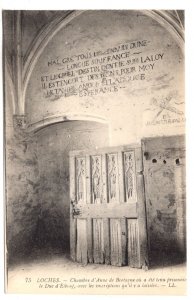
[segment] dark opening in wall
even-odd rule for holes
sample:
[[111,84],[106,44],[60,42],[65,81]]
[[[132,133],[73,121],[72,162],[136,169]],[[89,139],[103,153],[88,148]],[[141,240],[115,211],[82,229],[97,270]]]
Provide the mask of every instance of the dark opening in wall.
[[153,158],[152,163],[157,163],[157,161],[158,160],[154,159]]
[[148,152],[144,152],[144,156],[146,160],[148,159],[149,155],[149,153]]
[[[37,134],[37,146],[38,152],[40,193],[39,198],[41,198],[41,219],[37,225],[37,233],[41,249],[54,249],[59,253],[60,251],[69,253],[69,232],[70,204],[69,191],[70,187],[69,168],[69,152],[73,150],[86,150],[100,148],[109,146],[109,129],[107,124],[100,123],[89,121],[79,120],[81,121],[73,121],[57,123],[46,127],[40,130]],[[44,226],[44,232],[41,230]]]

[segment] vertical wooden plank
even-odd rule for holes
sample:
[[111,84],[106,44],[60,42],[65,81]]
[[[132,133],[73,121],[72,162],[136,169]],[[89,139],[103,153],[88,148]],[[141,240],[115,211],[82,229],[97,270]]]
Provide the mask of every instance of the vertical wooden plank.
[[89,155],[86,155],[86,175],[85,173],[86,177],[86,203],[89,204],[91,203],[91,159]]
[[91,203],[100,204],[102,201],[102,161],[102,155],[93,155],[95,156],[91,156]]
[[[87,235],[87,252],[88,262],[92,263],[93,261],[93,245],[92,241],[93,239],[92,234],[93,236],[92,224],[92,220],[91,218],[87,218],[87,229],[86,233]],[[91,157],[88,155],[86,155],[86,203],[89,204],[91,203]]]
[[122,255],[122,264],[123,266],[127,265],[127,235],[126,220],[127,219],[123,218],[120,220],[121,224],[121,239]]
[[148,249],[147,228],[146,208],[145,199],[145,192],[144,188],[145,188],[144,182],[142,156],[142,150],[140,147],[135,149],[136,167],[136,187],[138,203],[138,219],[139,237],[139,241],[140,261],[140,266],[144,268],[148,268],[149,263],[148,260]]
[[76,157],[72,156],[70,158],[70,180],[70,253],[71,257],[75,262],[76,258],[76,244],[77,236],[76,238],[77,221],[73,216],[73,209],[76,203],[75,194],[76,194],[75,187],[75,158]]
[[76,192],[76,203],[86,203],[86,157],[84,156],[80,157],[76,157],[75,160],[75,164],[76,172],[75,170],[76,186],[75,184]]
[[149,218],[150,213],[149,210],[149,204],[148,202],[150,198],[149,179],[149,171],[148,173],[149,160],[147,160],[149,155],[148,150],[147,143],[147,139],[144,140],[143,139],[141,144],[142,148],[142,157],[144,174],[144,178],[143,179],[144,183],[144,187],[145,205],[145,209],[147,229],[147,248],[148,262],[149,260],[149,254],[151,251],[151,234],[149,230],[149,229],[151,226],[151,218]]
[[93,238],[94,242],[93,247],[94,259],[94,263],[104,263],[104,232],[103,223],[103,219],[93,219]]
[[135,148],[135,161],[136,171],[137,173],[141,173],[143,169],[142,155],[142,151],[141,147],[137,147],[139,148]]
[[118,174],[118,153],[116,152],[112,153],[108,153],[106,157],[107,157],[107,177],[108,195],[108,202],[112,203],[114,202],[119,203],[119,186],[118,179],[119,181]]
[[128,219],[128,265],[131,267],[141,268],[140,259],[140,254],[139,239],[139,235],[138,220],[136,219]]
[[[87,192],[86,171],[86,157],[87,156],[84,155],[80,156],[76,156],[75,161],[75,170],[76,177],[75,175],[76,181],[75,187],[76,193],[76,202],[75,209],[78,203],[79,206],[81,204],[83,207],[87,202]],[[77,220],[77,229],[76,250],[76,261],[84,264],[87,264],[87,219],[82,219],[78,217]]]
[[104,237],[104,260],[105,264],[109,264],[111,263],[110,254],[110,219],[106,218],[104,218],[103,221]]
[[123,165],[124,179],[124,188],[125,202],[131,203],[132,202],[137,201],[136,188],[136,167],[135,154],[135,150],[133,149],[132,151],[132,149],[129,151],[125,151],[123,154],[123,161],[124,167]]
[[181,164],[176,166],[174,169],[175,182],[176,188],[176,204],[177,224],[177,242],[179,250],[182,256],[184,257],[186,252],[186,223],[185,225],[186,205],[185,196],[183,195],[186,195],[185,186],[183,183],[185,178],[185,163],[183,157],[181,163]]
[[110,232],[111,250],[111,264],[117,266],[122,266],[122,254],[121,235],[121,226],[120,219],[110,219]]
[[118,167],[119,183],[119,202],[123,203],[124,201],[125,203],[124,187],[124,176],[123,159],[123,154],[120,150],[118,153]]
[[77,262],[79,262],[83,264],[87,264],[88,261],[87,256],[87,220],[85,219],[77,219],[77,245],[76,258]]
[[92,220],[91,218],[87,218],[87,232],[86,230],[87,238],[87,253],[88,261],[89,263],[93,263],[93,241],[92,243],[93,231]]
[[149,264],[148,257],[148,249],[147,230],[146,211],[145,197],[144,186],[144,176],[143,176],[140,171],[136,176],[137,189],[138,209],[138,216],[139,234],[140,254],[140,263],[143,268],[148,268]]
[[[123,153],[124,152],[120,151],[118,153],[118,164],[119,182],[119,199],[120,203],[124,203],[126,201],[125,197],[124,184],[124,167],[123,162],[124,164],[123,157]],[[126,219],[121,218],[120,220],[121,232],[121,239],[122,257],[122,265],[126,265],[127,263],[127,240],[126,223]]]
[[[110,223],[108,218],[103,218],[103,222],[104,240],[104,260],[105,264],[110,264]],[[108,197],[107,180],[107,159],[106,154],[102,154],[102,193],[102,203],[108,204]]]
[[107,178],[107,159],[106,154],[102,154],[102,203],[103,203],[107,204],[108,202],[108,195]]

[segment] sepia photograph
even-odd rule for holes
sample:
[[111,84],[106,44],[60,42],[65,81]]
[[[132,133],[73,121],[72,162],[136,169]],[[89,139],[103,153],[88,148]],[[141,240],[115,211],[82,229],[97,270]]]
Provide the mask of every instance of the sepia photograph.
[[3,9],[2,14],[4,138],[5,190],[5,290],[7,294],[27,293],[31,294],[162,295],[186,295],[186,265],[187,257],[186,220],[186,170],[185,121],[185,47],[184,39],[185,10],[117,9],[57,10],[13,10]]

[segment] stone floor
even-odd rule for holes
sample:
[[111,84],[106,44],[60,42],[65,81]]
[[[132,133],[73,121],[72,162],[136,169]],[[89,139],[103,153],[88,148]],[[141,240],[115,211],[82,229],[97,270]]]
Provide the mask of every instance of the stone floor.
[[127,266],[123,267],[118,267],[107,265],[100,265],[94,264],[82,265],[71,261],[68,255],[64,255],[57,253],[46,254],[48,255],[38,255],[16,263],[10,266],[7,273],[7,293],[21,293],[72,294],[151,294],[184,295],[185,291],[186,265],[181,263],[172,266],[163,264],[153,266],[147,271],[140,269],[134,269]]

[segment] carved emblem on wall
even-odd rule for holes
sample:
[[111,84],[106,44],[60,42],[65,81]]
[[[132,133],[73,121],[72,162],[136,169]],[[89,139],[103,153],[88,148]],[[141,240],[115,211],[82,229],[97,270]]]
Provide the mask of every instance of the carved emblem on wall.
[[85,159],[83,158],[78,158],[76,159],[76,163],[77,185],[77,202],[84,201],[85,203],[86,199],[86,193],[85,176]]
[[26,116],[24,115],[14,115],[13,118],[13,124],[15,129],[25,129],[26,125]]
[[146,125],[169,124],[176,124],[183,123],[185,122],[184,107],[185,103],[183,97],[184,99],[184,97],[178,94],[177,91],[173,91],[165,95],[161,95],[157,97],[153,97],[150,101],[149,105],[145,110],[147,118]]

